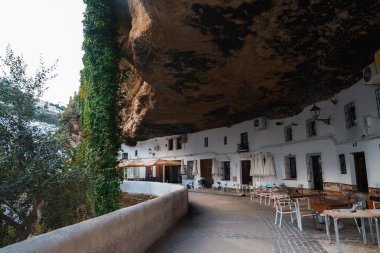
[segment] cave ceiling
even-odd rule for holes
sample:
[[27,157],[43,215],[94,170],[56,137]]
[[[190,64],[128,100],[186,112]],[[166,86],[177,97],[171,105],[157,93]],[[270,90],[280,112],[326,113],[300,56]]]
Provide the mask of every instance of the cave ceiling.
[[337,0],[275,0],[256,0],[250,1],[228,0],[118,0],[115,10],[119,23],[119,36],[117,40],[120,47],[121,60],[119,68],[121,75],[120,83],[121,127],[126,140],[141,140],[158,136],[185,133],[218,127],[227,126],[257,117],[280,118],[299,113],[305,106],[331,97],[336,93],[360,80],[362,69],[372,61],[374,52],[380,48],[380,0],[341,1]]

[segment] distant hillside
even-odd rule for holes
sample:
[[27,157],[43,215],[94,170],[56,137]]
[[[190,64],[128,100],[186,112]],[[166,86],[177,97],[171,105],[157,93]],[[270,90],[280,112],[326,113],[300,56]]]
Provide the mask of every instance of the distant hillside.
[[39,101],[37,104],[37,108],[38,108],[35,115],[34,120],[38,122],[43,122],[52,125],[58,126],[60,118],[65,109],[65,107],[60,105],[43,101]]

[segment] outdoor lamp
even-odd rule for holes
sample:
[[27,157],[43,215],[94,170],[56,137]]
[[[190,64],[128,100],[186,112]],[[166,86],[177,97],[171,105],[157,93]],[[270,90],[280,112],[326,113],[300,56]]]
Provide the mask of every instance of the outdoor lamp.
[[148,151],[149,151],[149,155],[150,154],[153,156],[155,156],[155,151],[154,153],[150,147]]
[[330,117],[326,119],[320,119],[318,118],[320,114],[320,110],[321,110],[319,107],[314,104],[312,108],[311,107],[310,112],[313,118],[316,120],[324,122],[326,124],[330,125]]

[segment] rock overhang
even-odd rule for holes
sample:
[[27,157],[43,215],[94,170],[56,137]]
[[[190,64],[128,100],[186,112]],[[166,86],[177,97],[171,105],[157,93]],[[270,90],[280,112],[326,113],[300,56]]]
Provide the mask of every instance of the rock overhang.
[[298,113],[307,105],[330,97],[339,91],[350,86],[361,78],[361,70],[373,60],[373,54],[380,46],[380,0],[354,1],[291,0],[278,1],[258,0],[254,1],[204,0],[119,0],[116,10],[119,21],[119,34],[118,41],[122,58],[119,67],[121,75],[120,125],[127,140],[140,140],[158,136],[185,133],[234,124],[257,117],[280,118]]

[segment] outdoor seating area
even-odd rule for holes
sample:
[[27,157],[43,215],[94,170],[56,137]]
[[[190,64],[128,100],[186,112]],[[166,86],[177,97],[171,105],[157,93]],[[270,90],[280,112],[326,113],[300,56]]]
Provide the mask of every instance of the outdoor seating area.
[[[251,188],[250,199],[260,204],[269,206],[274,205],[275,218],[274,223],[281,228],[283,217],[288,216],[293,224],[295,220],[298,228],[301,232],[303,230],[302,225],[304,222],[313,223],[314,229],[322,230],[320,225],[325,223],[326,235],[331,244],[330,223],[330,217],[334,222],[334,226],[337,252],[342,252],[339,237],[339,231],[344,227],[342,223],[338,223],[338,219],[348,218],[354,220],[358,231],[363,238],[363,243],[368,244],[366,229],[369,226],[371,242],[379,245],[379,253],[380,251],[380,237],[378,224],[380,216],[380,201],[375,201],[368,199],[366,207],[363,207],[364,204],[360,199],[356,204],[352,193],[340,193],[324,191],[318,191],[296,188],[288,188],[284,187],[263,187]],[[372,227],[374,222],[376,229],[376,241]],[[311,217],[312,219],[305,220],[304,217]]]

